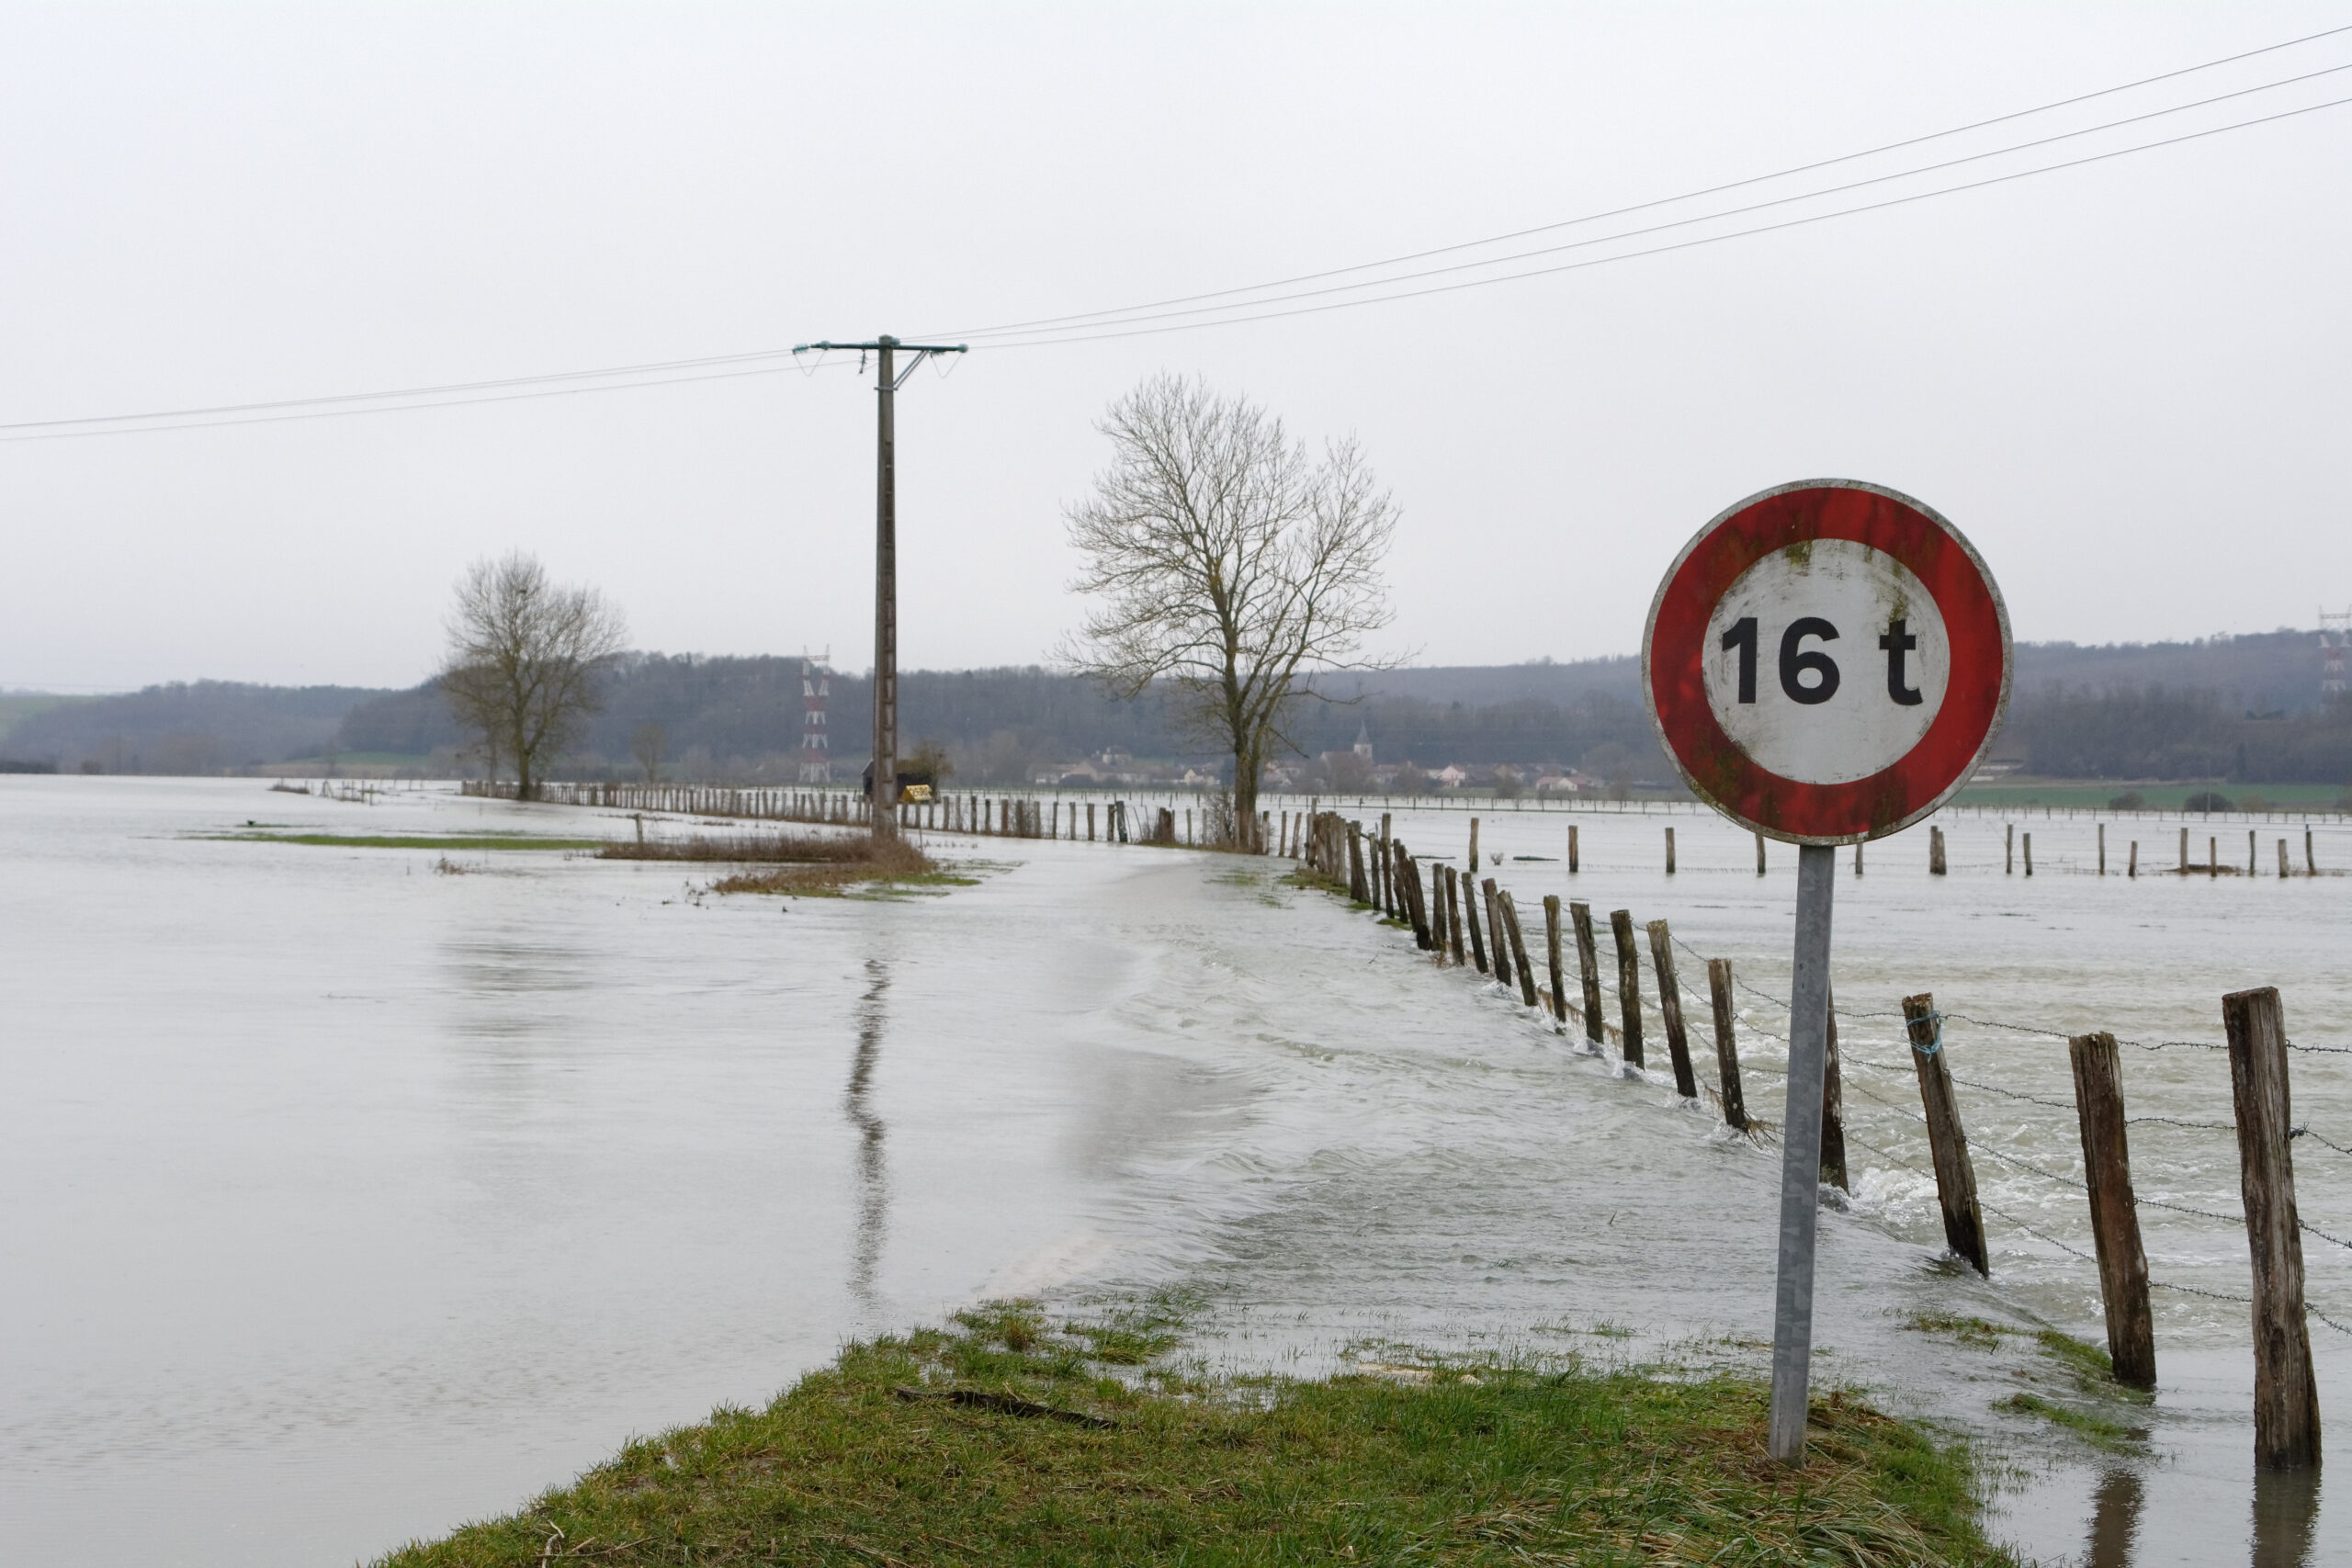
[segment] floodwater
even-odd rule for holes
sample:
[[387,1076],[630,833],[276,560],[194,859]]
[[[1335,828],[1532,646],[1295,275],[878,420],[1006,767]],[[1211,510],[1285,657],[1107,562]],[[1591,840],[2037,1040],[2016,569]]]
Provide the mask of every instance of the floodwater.
[[[932,897],[792,901],[699,897],[684,868],[523,852],[259,843],[210,837],[251,821],[345,834],[628,831],[616,818],[424,794],[362,806],[223,781],[1,779],[0,1191],[0,1562],[260,1565],[346,1562],[522,1502],[643,1432],[768,1396],[851,1337],[907,1326],[981,1297],[1185,1286],[1205,1303],[1204,1346],[1228,1364],[1319,1370],[1381,1340],[1758,1364],[1769,1332],[1777,1157],[1551,1032],[1498,986],[1430,964],[1404,934],[1274,880],[1281,863],[1085,844],[942,839],[980,881]],[[1905,1325],[1923,1313],[2101,1334],[2081,1191],[2063,1039],[1951,1021],[1945,1036],[1961,1089],[1995,1253],[1989,1282],[1944,1260],[1899,1024],[1881,1015],[1922,989],[1946,1012],[2049,1030],[2216,1043],[2222,991],[2275,983],[2299,1043],[2352,1044],[2341,944],[2352,879],[2090,875],[2091,823],[2035,820],[2035,876],[2003,874],[1999,818],[1951,820],[1952,876],[1927,877],[1923,829],[1840,859],[1835,967],[1856,1197],[1823,1224],[1816,1373],[1993,1441],[2007,1458],[1996,1522],[2031,1556],[2109,1564],[2352,1562],[2352,1513],[2318,1485],[2255,1485],[2245,1306],[2246,1255],[2229,1134],[2150,1122],[2132,1129],[2140,1195],[2226,1216],[2143,1212],[2153,1273],[2210,1294],[2156,1293],[2160,1393],[2139,1439],[2110,1455],[1996,1404],[2048,1375],[2016,1337],[1988,1351]],[[1749,1105],[1774,1119],[1794,852],[1777,845],[1758,879],[1750,840],[1704,817],[1677,815],[1679,874],[1662,872],[1662,817],[1482,812],[1487,866],[1531,913],[1548,891],[1672,921],[1691,977],[1728,955],[1746,982]],[[2226,1059],[2189,1045],[2125,1053],[2131,1112],[2228,1122]],[[2296,1055],[2295,1120],[2352,1147],[2352,1056]],[[2352,1237],[2352,1158],[2302,1138],[2294,1150],[2303,1219]],[[2352,1250],[2306,1235],[2312,1306],[2352,1325]],[[2352,1337],[2312,1323],[2324,1409],[2352,1420]],[[1464,852],[1463,813],[1399,813],[1396,832],[1423,855]],[[2108,832],[2141,835],[2143,868],[2173,862],[2173,825]],[[2321,865],[2352,870],[2352,830],[2321,831]],[[1570,819],[1582,835],[1577,876],[1560,861]]]

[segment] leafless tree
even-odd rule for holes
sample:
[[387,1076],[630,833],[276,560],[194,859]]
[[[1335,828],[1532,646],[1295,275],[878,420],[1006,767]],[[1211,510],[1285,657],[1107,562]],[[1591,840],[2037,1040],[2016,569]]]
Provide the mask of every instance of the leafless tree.
[[1280,421],[1244,399],[1217,397],[1202,382],[1161,374],[1113,403],[1098,427],[1113,443],[1112,463],[1096,477],[1091,497],[1066,511],[1068,533],[1087,561],[1072,588],[1099,601],[1060,658],[1124,698],[1164,682],[1180,723],[1232,755],[1234,833],[1239,847],[1256,849],[1259,782],[1272,748],[1292,745],[1283,720],[1323,671],[1389,668],[1395,661],[1366,657],[1363,637],[1390,623],[1380,567],[1396,528],[1396,510],[1351,440],[1329,443],[1319,462],[1288,437]]
[[516,551],[501,559],[477,561],[458,584],[456,603],[447,625],[448,644],[440,682],[460,721],[482,731],[493,755],[503,755],[517,771],[518,798],[531,798],[539,784],[538,771],[576,732],[580,722],[599,705],[596,679],[602,666],[621,650],[627,634],[622,614],[593,588],[554,585],[537,558]]
[[643,770],[647,784],[658,782],[660,769],[666,751],[667,737],[665,728],[657,722],[649,721],[639,726],[633,734],[631,741],[632,755]]

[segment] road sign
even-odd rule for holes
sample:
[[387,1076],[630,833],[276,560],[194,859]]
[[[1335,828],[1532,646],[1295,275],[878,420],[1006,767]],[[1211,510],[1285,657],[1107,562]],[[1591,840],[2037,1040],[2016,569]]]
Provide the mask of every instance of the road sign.
[[1655,595],[1644,642],[1645,696],[1657,734],[1691,788],[1721,811],[1768,836],[1805,845],[1857,842],[1898,831],[1931,813],[1969,778],[1997,730],[2008,696],[2012,653],[2005,606],[1980,557],[1951,524],[1921,502],[1879,485],[1828,479],[1785,485],[1748,497],[1717,516],[1683,548]]
[[1737,822],[1799,845],[1768,1449],[1783,1463],[1802,1463],[1809,1404],[1809,1364],[1827,1024],[1834,845],[1892,834],[1932,812],[1968,779],[1997,729],[2009,691],[2011,650],[2006,613],[1989,572],[1961,534],[1926,505],[1884,488],[1849,480],[1811,480],[1764,491],[1723,512],[1682,549],[1654,598],[1644,642],[1644,686],[1651,717],[1667,750],[1695,792]]

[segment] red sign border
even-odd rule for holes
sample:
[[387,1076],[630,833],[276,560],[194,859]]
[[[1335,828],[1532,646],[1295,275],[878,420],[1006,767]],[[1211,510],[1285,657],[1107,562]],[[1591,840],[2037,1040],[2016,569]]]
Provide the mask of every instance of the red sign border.
[[[1974,547],[1948,519],[1914,497],[1866,481],[1825,478],[1787,483],[1750,495],[1717,514],[1687,543],[1661,581],[1645,626],[1642,674],[1645,706],[1661,744],[1694,793],[1734,820],[1781,842],[1828,845],[1862,842],[1905,829],[1941,807],[1972,775],[1998,733],[2010,696],[2014,662],[2008,618],[1996,584]],[[1998,638],[1998,690],[1955,669],[1936,717],[1912,751],[1875,775],[1841,784],[1811,784],[1774,773],[1749,759],[1722,729],[1706,698],[1703,676],[1705,629],[1715,604],[1744,571],[1773,550],[1819,538],[1849,539],[1893,555],[1917,577],[1935,599],[1954,648],[1983,647]]]

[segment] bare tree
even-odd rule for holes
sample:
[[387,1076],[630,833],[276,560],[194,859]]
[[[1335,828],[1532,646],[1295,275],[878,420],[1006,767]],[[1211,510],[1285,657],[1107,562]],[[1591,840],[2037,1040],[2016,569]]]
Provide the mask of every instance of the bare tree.
[[596,679],[602,666],[621,650],[626,636],[623,615],[594,589],[555,585],[537,558],[516,551],[501,559],[476,561],[458,584],[456,603],[447,625],[448,646],[440,682],[460,721],[482,731],[492,754],[509,760],[517,771],[518,798],[531,798],[538,784],[537,772],[576,732],[580,722],[599,705]]
[[631,741],[631,754],[644,771],[646,782],[650,784],[658,782],[660,769],[666,751],[667,737],[665,728],[657,722],[649,721],[639,725],[633,734]]
[[1235,838],[1241,848],[1257,848],[1257,800],[1263,768],[1274,746],[1293,746],[1283,720],[1322,671],[1389,668],[1396,661],[1365,657],[1363,637],[1390,622],[1379,566],[1394,535],[1396,513],[1351,440],[1329,443],[1318,463],[1258,405],[1216,395],[1202,382],[1160,374],[1113,403],[1098,428],[1113,442],[1112,464],[1096,477],[1092,497],[1065,513],[1069,536],[1087,560],[1072,589],[1101,601],[1060,658],[1125,698],[1164,682],[1179,722],[1232,755]]

